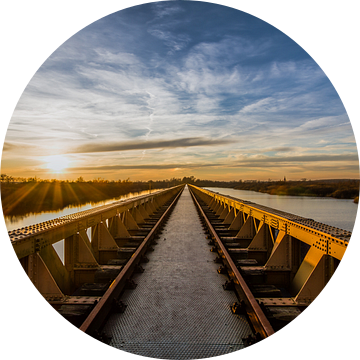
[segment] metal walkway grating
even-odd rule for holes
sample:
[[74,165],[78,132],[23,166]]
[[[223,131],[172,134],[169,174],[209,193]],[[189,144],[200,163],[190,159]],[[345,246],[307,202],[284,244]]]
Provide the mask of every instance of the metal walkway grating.
[[134,280],[138,285],[136,289],[126,291],[122,299],[128,306],[124,314],[112,314],[103,331],[112,336],[111,346],[139,355],[158,358],[175,359],[194,359],[221,355],[241,349],[243,345],[241,339],[252,333],[246,319],[230,313],[230,305],[237,300],[234,293],[223,290],[222,285],[228,278],[217,273],[218,265],[214,263],[215,254],[211,253],[189,191],[186,187],[159,239],[154,252],[146,254],[150,262],[142,265],[145,269],[144,273],[135,275]]
[[129,342],[125,344],[114,343],[113,346],[125,351],[138,355],[162,359],[193,359],[208,358],[210,357],[224,355],[243,348],[243,344],[215,344],[175,343],[157,343],[153,342],[143,343],[133,343]]

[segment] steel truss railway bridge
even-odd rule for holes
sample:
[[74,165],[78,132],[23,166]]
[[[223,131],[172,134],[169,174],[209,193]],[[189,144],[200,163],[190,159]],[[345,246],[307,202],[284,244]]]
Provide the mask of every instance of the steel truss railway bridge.
[[[318,295],[332,276],[343,256],[351,236],[350,232],[298,216],[189,185],[175,187],[77,213],[9,232],[12,245],[25,271],[37,289],[58,312],[79,329],[112,346],[136,354],[160,358],[201,358],[225,354],[252,344],[271,335],[299,315]],[[60,259],[52,245],[63,240],[64,260]]]

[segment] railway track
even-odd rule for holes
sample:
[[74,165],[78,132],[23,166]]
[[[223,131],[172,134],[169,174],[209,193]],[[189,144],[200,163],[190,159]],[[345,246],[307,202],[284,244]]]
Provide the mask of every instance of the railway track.
[[[123,242],[118,251],[118,258],[109,260],[107,265],[102,265],[95,275],[95,282],[91,284],[85,283],[73,294],[72,299],[78,295],[80,299],[88,298],[87,302],[82,307],[77,304],[64,304],[57,310],[59,314],[84,333],[106,345],[111,345],[114,331],[111,327],[109,332],[109,319],[115,316],[120,319],[124,313],[129,312],[124,296],[126,292],[136,292],[137,284],[135,280],[143,277],[144,268],[149,260],[147,256],[158,249],[157,241],[161,241],[160,248],[166,239],[162,233],[171,214],[184,190],[174,196],[155,213],[151,217],[139,230],[133,232],[131,238],[125,239],[116,239],[118,243]],[[235,318],[241,318],[247,322],[246,331],[238,334],[240,343],[233,346],[243,345],[239,349],[250,346],[271,336],[285,324],[279,325],[277,321],[270,321],[267,317],[274,318],[268,308],[262,304],[261,300],[266,297],[281,296],[281,290],[260,281],[261,275],[257,274],[247,274],[246,265],[254,265],[255,260],[246,258],[246,241],[237,239],[232,236],[219,218],[209,207],[190,190],[186,189],[195,206],[199,219],[192,218],[192,222],[202,225],[202,240],[213,257],[212,260],[222,281],[222,292],[230,292],[234,294],[233,301],[228,302],[226,311]],[[290,309],[294,318],[302,312],[292,304]],[[177,287],[176,279],[170,279],[173,283],[168,285]],[[112,345],[121,349],[127,343],[123,340],[120,346]],[[155,290],[157,284],[153,284]],[[158,307],[165,305],[160,303]],[[179,286],[183,286],[180,281]]]
[[247,340],[249,344],[265,338],[273,334],[274,330],[248,285],[241,274],[239,269],[240,265],[254,264],[253,259],[245,259],[238,261],[235,257],[231,257],[228,250],[232,247],[237,247],[244,246],[244,244],[240,244],[236,238],[231,238],[227,237],[227,242],[223,242],[220,235],[224,230],[228,233],[228,228],[222,224],[223,221],[202,201],[196,198],[193,192],[191,192],[193,199],[201,218],[204,229],[208,232],[209,245],[213,246],[210,251],[217,253],[218,257],[214,260],[220,265],[217,272],[227,275],[228,279],[223,286],[225,290],[230,290],[235,291],[239,302],[234,303],[231,308],[234,314],[245,314],[252,326],[254,332],[254,336],[250,336]]
[[[66,218],[29,229],[22,229],[11,233],[13,244],[24,268],[39,290],[44,289],[38,283],[34,274],[40,271],[35,262],[38,253],[46,259],[51,243],[65,237],[68,269],[77,268],[73,283],[79,285],[70,293],[53,296],[51,285],[42,293],[51,305],[66,319],[85,333],[114,347],[140,355],[162,358],[198,358],[222,355],[255,343],[270,336],[298,316],[312,302],[306,297],[292,294],[291,279],[296,279],[309,254],[327,251],[326,255],[318,259],[328,278],[329,264],[334,268],[339,263],[343,243],[347,246],[349,234],[334,228],[327,227],[323,237],[339,244],[331,248],[332,242],[325,246],[314,236],[325,227],[313,230],[306,228],[300,233],[296,224],[294,233],[288,222],[304,222],[303,218],[276,211],[256,214],[252,209],[247,215],[243,205],[236,205],[231,198],[227,198],[233,207],[219,203],[194,187],[178,187],[164,193],[167,198],[155,209],[156,200],[145,197]],[[281,255],[291,259],[292,268],[284,266],[274,266],[273,253],[281,260]],[[92,241],[74,241],[85,236],[84,224],[92,233]],[[99,246],[100,237],[114,241],[115,247]],[[80,247],[86,250],[81,259],[83,265],[76,264],[74,257],[78,256]],[[92,253],[98,258],[94,265],[88,265]],[[263,248],[255,248],[250,246],[261,239]],[[287,233],[291,231],[300,238],[287,238]],[[300,237],[309,232],[313,235],[309,239]],[[333,233],[340,233],[339,239],[331,237]],[[301,242],[314,241],[311,247]],[[83,247],[94,246],[90,253]],[[265,240],[273,247],[265,249]],[[52,270],[55,278],[56,272],[49,266],[48,273]],[[276,254],[281,247],[286,251]],[[294,251],[289,257],[288,248]],[[47,277],[43,275],[42,282],[46,282]],[[304,282],[301,291],[308,285]],[[322,286],[316,284],[315,291]],[[160,199],[161,193],[154,198]],[[337,258],[330,256],[331,251]]]
[[[112,312],[123,312],[127,306],[118,298],[125,289],[131,289],[136,288],[136,284],[130,279],[134,273],[143,272],[141,264],[148,261],[146,254],[149,252],[154,251],[153,247],[156,243],[156,237],[165,224],[182,192],[180,192],[163,205],[137,230],[131,231],[131,238],[114,238],[119,246],[117,253],[117,257],[109,260],[107,264],[102,266],[95,274],[95,283],[85,283],[71,295],[72,303],[61,305],[58,309],[59,313],[74,325],[78,327],[83,331],[103,342],[108,342],[109,338],[101,330],[108,316]],[[76,302],[76,298],[87,303],[81,306]],[[56,307],[57,301],[50,302]]]

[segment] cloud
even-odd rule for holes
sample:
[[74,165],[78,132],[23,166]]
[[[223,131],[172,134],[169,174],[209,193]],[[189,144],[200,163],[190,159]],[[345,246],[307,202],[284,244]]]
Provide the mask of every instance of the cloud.
[[19,148],[19,146],[15,144],[9,142],[5,142],[3,148],[4,153],[6,151],[11,151],[15,149]]
[[[77,160],[76,166],[103,166],[120,164],[130,170],[138,166],[166,166],[170,169],[177,163],[189,165],[193,161],[204,167],[213,161],[225,168],[241,169],[255,167],[258,173],[263,169],[302,164],[340,163],[341,155],[345,161],[350,161],[347,153],[356,153],[356,146],[350,123],[344,108],[329,80],[313,60],[290,39],[259,20],[243,13],[209,3],[177,1],[147,4],[110,15],[83,29],[54,52],[34,76],[24,92],[15,110],[7,134],[4,157],[22,156],[20,144],[31,144],[26,153],[38,156],[47,153],[74,153]],[[162,151],[149,151],[151,149],[167,149]]]
[[4,144],[3,148],[3,152],[10,153],[9,155],[10,155],[18,153],[24,156],[24,154],[29,155],[30,153],[35,154],[37,149],[31,144],[19,142],[13,142],[5,141]]
[[184,138],[172,140],[163,140],[141,141],[133,141],[117,143],[93,144],[94,143],[82,145],[69,152],[70,153],[82,153],[105,152],[121,151],[136,150],[143,150],[161,148],[175,148],[184,147],[207,146],[212,146],[228,144],[235,141],[231,140],[225,139],[210,139],[198,137],[192,138]]
[[270,151],[279,152],[287,152],[294,151],[295,148],[293,147],[274,147],[276,148],[266,149],[266,152],[272,152]]
[[[176,163],[128,164],[116,165],[94,166],[75,167],[70,170],[77,171],[91,171],[96,170],[100,171],[121,170],[142,170],[171,169],[190,169],[211,168],[215,167],[224,169],[229,168],[260,168],[264,169],[278,167],[291,167],[306,166],[310,167],[315,162],[320,162],[315,166],[328,170],[334,167],[328,163],[331,162],[345,162],[339,167],[352,169],[358,165],[350,163],[358,160],[357,154],[332,155],[324,154],[319,155],[303,155],[295,156],[273,157],[262,156],[252,157],[245,157],[244,159],[237,161],[228,161],[224,158],[222,162],[200,163]],[[326,162],[328,165],[321,164]]]
[[353,161],[358,162],[358,158],[357,154],[353,153],[347,154],[311,154],[279,157],[273,156],[258,156],[250,157],[240,160],[232,166],[238,166],[261,167],[266,168],[268,167],[279,166],[280,164],[289,166],[294,165],[317,162],[351,162]]
[[170,55],[174,54],[177,51],[179,51],[186,47],[187,45],[190,41],[190,37],[184,34],[181,34],[175,35],[168,31],[157,29],[152,28],[147,31],[153,36],[163,41],[163,42],[166,46],[170,48],[169,52],[167,53]]
[[156,18],[160,18],[167,17],[174,15],[178,13],[184,12],[184,9],[177,5],[173,3],[169,5],[168,3],[164,2],[162,3],[155,3],[151,4],[152,8],[156,15]]
[[150,170],[173,169],[194,169],[212,167],[221,167],[224,165],[220,164],[212,164],[150,164],[128,165],[117,165],[99,166],[95,166],[75,167],[70,170],[77,171],[95,171],[93,170],[101,171],[105,171],[128,170]]
[[250,104],[243,107],[240,112],[242,113],[246,113],[267,112],[272,111],[273,106],[272,103],[274,103],[273,99],[269,98],[265,98],[263,99],[257,100],[253,103]]

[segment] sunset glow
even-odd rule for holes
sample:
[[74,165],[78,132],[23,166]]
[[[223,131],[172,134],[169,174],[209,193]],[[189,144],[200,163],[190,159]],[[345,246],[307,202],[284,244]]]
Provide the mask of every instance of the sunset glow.
[[68,166],[69,164],[69,160],[66,156],[62,155],[52,155],[54,156],[49,156],[45,158],[46,164],[47,169],[52,172],[55,173],[63,173]]

